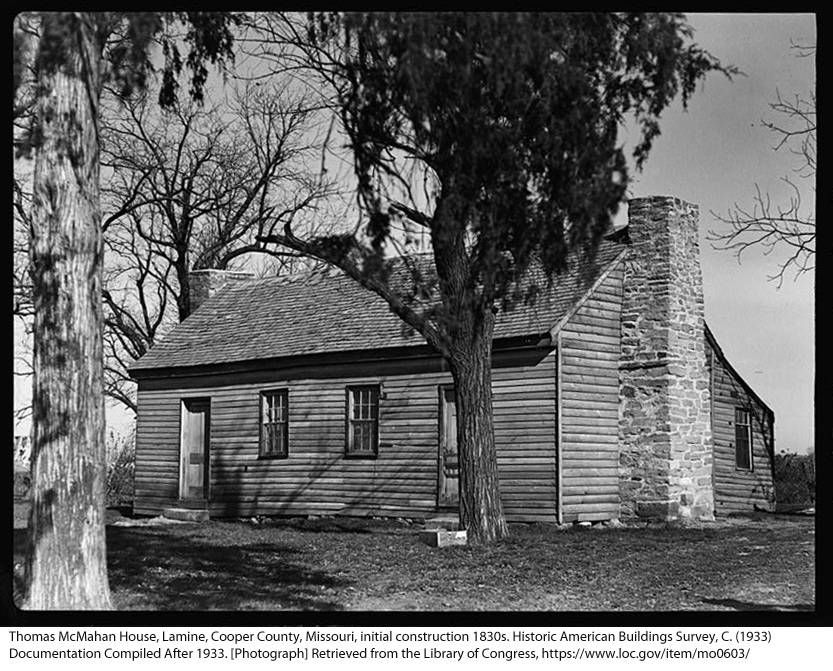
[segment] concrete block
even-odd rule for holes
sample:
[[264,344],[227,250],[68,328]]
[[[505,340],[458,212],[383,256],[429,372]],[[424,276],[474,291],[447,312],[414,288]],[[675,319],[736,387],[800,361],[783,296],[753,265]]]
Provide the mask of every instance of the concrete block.
[[441,547],[467,545],[467,530],[457,531],[448,531],[444,529],[420,530],[419,537],[421,541],[432,547]]

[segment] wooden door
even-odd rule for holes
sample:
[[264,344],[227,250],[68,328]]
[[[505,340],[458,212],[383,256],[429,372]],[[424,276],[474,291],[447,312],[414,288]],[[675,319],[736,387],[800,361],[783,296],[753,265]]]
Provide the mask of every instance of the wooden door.
[[208,499],[209,465],[209,451],[210,403],[209,399],[190,399],[182,401],[181,445],[180,499]]
[[438,479],[438,506],[445,507],[457,507],[459,503],[459,464],[457,448],[457,427],[455,401],[455,390],[451,387],[440,387],[439,440]]

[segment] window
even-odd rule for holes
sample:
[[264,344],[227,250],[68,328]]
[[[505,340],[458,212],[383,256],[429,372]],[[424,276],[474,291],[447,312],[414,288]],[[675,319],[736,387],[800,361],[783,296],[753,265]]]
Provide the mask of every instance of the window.
[[288,428],[289,424],[288,407],[288,390],[276,390],[261,392],[261,417],[260,448],[259,457],[265,458],[288,457]]
[[378,446],[379,428],[378,424],[379,408],[379,386],[362,386],[360,387],[347,387],[346,452],[347,456],[375,457],[378,452]]
[[751,412],[747,409],[735,408],[735,435],[736,467],[742,469],[751,470],[752,465],[751,453],[752,449]]

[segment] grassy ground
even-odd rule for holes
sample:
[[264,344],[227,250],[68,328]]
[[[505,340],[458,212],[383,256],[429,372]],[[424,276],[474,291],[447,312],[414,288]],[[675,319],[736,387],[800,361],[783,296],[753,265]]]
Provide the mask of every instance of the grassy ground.
[[[107,531],[111,588],[117,608],[124,610],[325,610],[472,611],[543,610],[588,611],[702,610],[713,611],[754,610],[805,611],[814,610],[814,518],[774,515],[734,518],[695,527],[557,529],[548,525],[514,526],[511,538],[488,547],[431,548],[418,541],[418,526],[392,521],[327,518],[308,520],[213,521],[202,524],[177,523],[119,526],[118,514],[111,513]],[[15,565],[22,563],[25,529],[15,530]]]

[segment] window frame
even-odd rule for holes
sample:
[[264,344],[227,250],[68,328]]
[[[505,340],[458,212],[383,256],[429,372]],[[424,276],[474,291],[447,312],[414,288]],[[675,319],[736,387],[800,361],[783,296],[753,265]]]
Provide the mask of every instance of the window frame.
[[[290,449],[289,440],[289,388],[274,389],[262,390],[259,395],[259,440],[258,459],[288,459]],[[271,397],[282,399],[282,404],[285,410],[284,418],[271,422],[267,422],[268,398]],[[270,424],[282,427],[280,432],[284,449],[280,451],[267,449],[268,445],[267,438],[267,428]]]
[[[352,385],[345,387],[345,440],[344,457],[352,459],[374,459],[378,457],[380,441],[380,401],[382,397],[381,384],[372,384]],[[355,436],[354,430],[357,421],[371,428],[370,441],[371,445],[370,449],[358,449],[354,448]],[[359,407],[369,407],[371,417],[354,417],[354,410],[356,406],[355,393],[370,392],[369,405],[363,406],[361,397],[359,397]]]
[[[753,471],[753,435],[752,426],[753,413],[751,408],[747,407],[735,407],[735,419],[734,423],[735,433],[735,469],[743,471]],[[746,444],[745,448],[742,452],[741,446],[744,441]],[[746,434],[741,441],[742,431]],[[745,460],[741,459],[741,454],[745,455]]]

